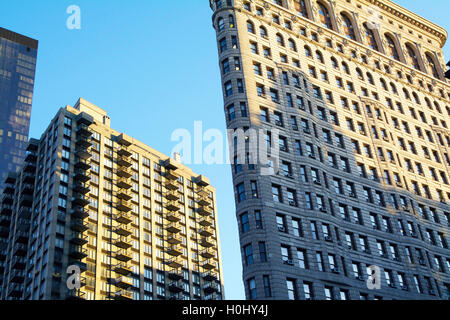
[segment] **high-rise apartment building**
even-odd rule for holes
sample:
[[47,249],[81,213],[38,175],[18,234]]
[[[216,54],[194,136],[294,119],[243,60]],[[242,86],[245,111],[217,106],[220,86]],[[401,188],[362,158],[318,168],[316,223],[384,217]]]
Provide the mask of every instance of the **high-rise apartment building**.
[[196,174],[177,161],[124,134],[110,128],[110,120],[105,111],[80,98],[74,107],[67,106],[59,111],[39,140],[30,140],[25,161],[19,172],[8,175],[0,206],[1,299],[60,299],[75,298],[92,300],[117,299],[223,299],[223,289],[215,197],[215,191],[206,177]]
[[0,28],[0,143],[0,192],[4,186],[4,181],[9,171],[17,171],[23,161],[28,140],[35,74],[36,62],[38,45],[38,41],[2,28]]
[[[448,299],[450,295],[449,217],[450,213],[450,107],[449,82],[444,78],[445,62],[442,49],[448,35],[444,29],[388,0],[255,0],[211,0],[210,5],[214,12],[212,21],[216,31],[223,87],[227,127],[236,132],[231,142],[237,152],[232,166],[243,264],[243,277],[247,299]],[[261,137],[258,148],[266,143],[270,156],[263,162],[255,147],[255,131]]]

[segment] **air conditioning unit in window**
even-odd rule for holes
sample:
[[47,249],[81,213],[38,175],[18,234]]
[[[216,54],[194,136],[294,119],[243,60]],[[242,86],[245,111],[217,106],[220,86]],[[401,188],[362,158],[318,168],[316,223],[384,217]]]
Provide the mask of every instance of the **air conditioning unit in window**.
[[319,210],[321,212],[326,213],[327,211],[328,210],[324,207],[320,207]]
[[278,226],[278,230],[281,232],[286,232],[286,228],[283,226]]
[[402,285],[401,289],[405,291],[409,290],[408,289],[408,287],[406,285]]
[[396,288],[395,284],[392,282],[390,284],[389,282],[389,287],[394,288]]
[[350,192],[349,195],[350,197],[355,198],[356,198],[356,193],[352,192]]
[[278,120],[276,120],[275,123],[277,126],[282,126],[282,122]]
[[408,212],[410,211],[408,206],[402,205],[402,210]]
[[396,257],[393,258],[394,261],[399,262],[400,262],[400,258],[396,256]]
[[332,242],[332,237],[328,235],[329,236],[325,236],[325,241],[330,242]]
[[320,181],[316,179],[312,181],[314,182],[313,183],[317,185],[321,185]]
[[418,234],[415,232],[411,232],[411,236],[414,238],[418,238]]
[[290,206],[296,206],[296,202],[294,200],[290,200],[289,203]]
[[331,269],[331,272],[337,274],[339,274],[339,268],[337,267],[335,267]]
[[364,281],[364,277],[362,275],[358,275],[357,278],[357,280]]
[[427,265],[426,264],[424,259],[419,259],[419,264],[423,266]]
[[429,289],[429,294],[431,295],[435,295],[435,293],[433,289]]

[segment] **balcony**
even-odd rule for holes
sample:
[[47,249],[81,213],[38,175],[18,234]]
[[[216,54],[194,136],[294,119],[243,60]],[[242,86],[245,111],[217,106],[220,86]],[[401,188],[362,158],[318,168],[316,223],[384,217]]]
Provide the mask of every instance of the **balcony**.
[[89,212],[87,210],[82,207],[75,207],[72,212],[73,217],[79,219],[84,219],[88,217],[89,217]]
[[117,186],[122,189],[128,190],[128,189],[132,188],[132,185],[129,183],[128,178],[121,178],[117,179]]
[[205,285],[204,285],[203,289],[206,295],[207,294],[211,294],[217,292],[219,292],[219,285],[215,282],[210,282]]
[[89,137],[83,136],[78,136],[76,142],[76,146],[82,148],[86,149],[92,146],[92,144],[89,140]]
[[80,158],[81,159],[86,160],[90,158],[91,156],[90,152],[89,152],[85,149],[80,147],[76,149],[75,152],[76,157]]
[[81,233],[88,230],[89,229],[88,224],[83,221],[84,220],[78,219],[72,219],[70,226],[73,231],[76,231]]
[[167,213],[166,219],[171,222],[179,222],[181,219],[178,213],[169,213],[168,215]]
[[115,233],[121,236],[126,237],[132,234],[132,232],[130,228],[126,225],[122,224],[121,225],[114,227],[113,230]]
[[25,278],[25,274],[24,270],[18,271],[20,270],[15,270],[11,272],[10,278],[12,283],[21,284],[23,284]]
[[201,267],[206,270],[211,270],[215,268],[216,267],[215,263],[210,261],[211,260],[206,260],[201,263]]
[[116,209],[123,212],[130,212],[132,209],[131,204],[127,201],[123,200],[119,200],[116,204]]
[[127,289],[133,286],[132,280],[128,277],[124,276],[122,276],[115,279],[109,279],[109,283],[116,286],[117,287],[123,289]]
[[27,244],[29,239],[29,232],[20,231],[16,231],[15,236],[16,234],[16,241],[20,243]]
[[117,150],[117,154],[120,156],[126,157],[130,157],[132,154],[132,153],[128,151],[126,147],[123,147]]
[[19,218],[16,223],[16,230],[18,231],[22,231],[26,233],[28,233],[30,230],[30,223],[28,219],[25,219]]
[[33,195],[34,191],[34,186],[30,184],[24,184],[26,183],[22,184],[21,188],[20,193],[27,195]]
[[208,217],[203,218],[200,220],[199,220],[198,224],[204,227],[208,227],[213,225],[212,220],[211,222],[212,218],[211,216],[206,216]]
[[203,250],[200,253],[201,256],[206,259],[211,259],[216,257],[215,252],[216,251],[210,248],[208,248]]
[[212,211],[209,207],[203,206],[205,207],[200,207],[197,209],[197,213],[202,216],[211,216],[213,212]]
[[12,268],[18,270],[24,270],[26,267],[26,262],[24,258],[20,257],[14,257],[12,260]]
[[173,269],[168,272],[168,278],[172,280],[180,280],[184,278],[182,271],[175,269]]
[[182,228],[180,224],[178,223],[173,222],[169,224],[168,224],[166,228],[166,230],[170,233],[177,233],[181,232]]
[[201,198],[197,201],[197,203],[198,205],[204,207],[204,206],[208,206],[210,205],[210,201],[209,198],[203,197]]
[[126,276],[132,273],[132,271],[128,264],[125,262],[120,262],[119,264],[115,265],[113,269],[116,273]]
[[23,285],[21,284],[11,284],[8,289],[8,296],[12,298],[20,299],[22,297],[23,289]]
[[74,179],[75,181],[79,181],[85,183],[89,181],[90,179],[90,173],[86,170],[87,171],[81,170],[75,170],[74,175]]
[[165,262],[165,264],[172,268],[177,269],[182,267],[183,265],[178,259],[177,257],[170,259]]
[[174,256],[176,257],[181,255],[182,253],[182,251],[179,245],[171,245],[166,249],[166,253],[172,256]]
[[170,180],[166,182],[165,186],[167,190],[169,190],[174,191],[179,189],[178,182],[173,180]]
[[6,186],[4,189],[3,193],[6,194],[8,194],[11,198],[14,194],[15,190],[13,186]]
[[132,162],[131,161],[128,157],[124,156],[119,156],[118,160],[117,158],[117,163],[119,166],[128,168],[132,166]]
[[23,257],[25,257],[27,254],[27,249],[28,249],[27,245],[19,243],[17,243],[14,247],[14,256]]
[[131,191],[130,193],[127,189],[122,189],[117,192],[117,198],[118,198],[127,202],[128,201],[132,199]]
[[122,290],[111,293],[110,298],[116,300],[133,300],[133,296],[131,292],[125,290]]
[[207,240],[209,239],[205,238],[202,238],[200,241],[200,245],[203,247],[208,248],[212,247],[215,245],[211,242]]
[[171,201],[167,203],[166,202],[165,207],[166,209],[172,212],[179,211],[181,206],[178,202],[179,201]]
[[19,206],[27,207],[31,208],[31,207],[33,203],[33,197],[29,195],[22,195],[19,200]]
[[128,224],[132,222],[132,220],[131,215],[127,214],[129,213],[121,212],[123,213],[120,213],[113,215],[113,219],[119,223],[127,225],[125,224]]
[[10,221],[9,217],[7,216],[0,215],[0,226],[4,227],[9,228],[11,222]]
[[70,257],[77,260],[80,260],[87,257],[88,256],[87,249],[85,249],[80,246],[72,245],[74,246],[70,246],[69,253]]
[[76,245],[81,246],[88,243],[88,236],[78,232],[72,232],[70,237],[70,241],[71,243]]
[[84,171],[89,170],[91,167],[89,163],[87,161],[80,158],[76,158],[75,161],[75,168]]
[[131,254],[125,249],[121,249],[121,250],[116,251],[113,257],[119,261],[123,262],[127,262],[131,260],[132,258]]
[[35,162],[37,161],[37,157],[36,154],[29,152],[27,152],[26,155],[25,160],[23,161],[28,162]]
[[179,163],[174,160],[175,159],[169,158],[164,162],[163,166],[168,170],[177,170],[179,166]]
[[90,191],[90,190],[89,186],[83,183],[77,182],[76,182],[73,187],[73,190],[77,193],[84,195],[88,194]]
[[127,147],[131,145],[132,143],[132,138],[123,133],[119,135],[117,141],[120,145]]
[[33,184],[34,184],[35,180],[35,175],[31,173],[24,172],[22,176],[22,179],[24,183]]
[[210,183],[209,184],[209,179],[203,176],[204,175],[199,175],[195,180],[196,184],[202,187],[205,187],[209,185]]
[[84,196],[79,194],[80,195],[75,195],[75,196],[72,200],[72,204],[75,206],[85,207],[86,206],[90,203],[87,199],[84,198]]
[[117,176],[124,178],[129,178],[133,175],[132,174],[131,170],[126,167],[119,167],[116,172]]
[[164,176],[166,179],[175,181],[178,180],[178,176],[177,175],[172,172],[174,171],[168,170],[167,170],[164,175]]
[[167,200],[172,201],[178,201],[180,197],[179,196],[178,192],[175,189],[174,191],[166,192],[165,195],[164,195]]
[[205,237],[209,237],[214,235],[214,230],[212,228],[208,227],[203,227],[198,230],[199,234]]
[[3,205],[12,205],[14,201],[13,200],[12,196],[9,196],[5,194],[2,198],[2,201],[1,201]]
[[183,286],[183,282],[180,280],[174,280],[169,282],[169,286],[168,287],[170,292],[179,293],[179,292],[183,292],[184,290]]
[[36,169],[36,167],[35,163],[25,162],[24,166],[23,168],[24,172],[31,173],[35,173]]
[[131,241],[130,241],[125,237],[120,237],[114,240],[114,245],[119,248],[124,249],[128,249],[132,246]]
[[76,130],[76,134],[79,136],[83,136],[89,138],[92,134],[87,125],[82,124],[78,126]]
[[80,268],[80,270],[82,273],[87,271],[87,264],[83,262],[77,260],[73,260],[69,262],[70,265],[74,265]]
[[181,236],[175,235],[177,234],[173,234],[169,236],[168,236],[166,240],[169,244],[174,245],[176,245],[182,243],[182,239]]
[[9,206],[3,206],[0,210],[0,214],[3,215],[8,216],[12,215],[12,208]]
[[208,271],[210,272],[206,272],[202,273],[202,278],[206,281],[217,281],[218,279],[217,273],[213,271]]

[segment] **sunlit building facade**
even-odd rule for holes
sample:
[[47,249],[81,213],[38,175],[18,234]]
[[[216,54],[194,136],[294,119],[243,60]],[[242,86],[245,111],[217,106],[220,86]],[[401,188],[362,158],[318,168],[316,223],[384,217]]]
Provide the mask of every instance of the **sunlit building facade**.
[[[210,0],[216,34],[224,96],[224,108],[228,130],[248,132],[254,129],[264,131],[264,141],[270,149],[277,148],[278,157],[263,163],[256,163],[249,144],[238,146],[245,154],[245,163],[234,155],[233,174],[243,267],[243,278],[247,299],[448,299],[450,295],[449,217],[450,213],[450,94],[442,48],[447,40],[447,31],[388,0],[254,0]],[[262,173],[263,168],[272,168],[273,174]]]
[[[110,120],[105,111],[80,98],[74,107],[67,106],[59,111],[39,140],[30,141],[25,161],[19,173],[8,176],[1,204],[0,226],[2,269],[2,299],[75,299],[98,300],[206,299],[217,300],[223,299],[223,283],[216,212],[215,191],[206,177],[194,173],[175,159],[171,158],[124,134],[110,128]],[[73,274],[78,282],[70,280]]]

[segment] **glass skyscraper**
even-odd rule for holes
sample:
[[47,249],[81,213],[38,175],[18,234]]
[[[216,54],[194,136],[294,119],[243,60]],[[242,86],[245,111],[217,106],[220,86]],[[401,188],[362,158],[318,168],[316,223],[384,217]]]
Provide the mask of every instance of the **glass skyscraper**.
[[38,45],[38,41],[5,29],[0,28],[0,190],[2,190],[4,182],[8,172],[13,171],[17,171],[24,158],[28,139],[35,73]]

